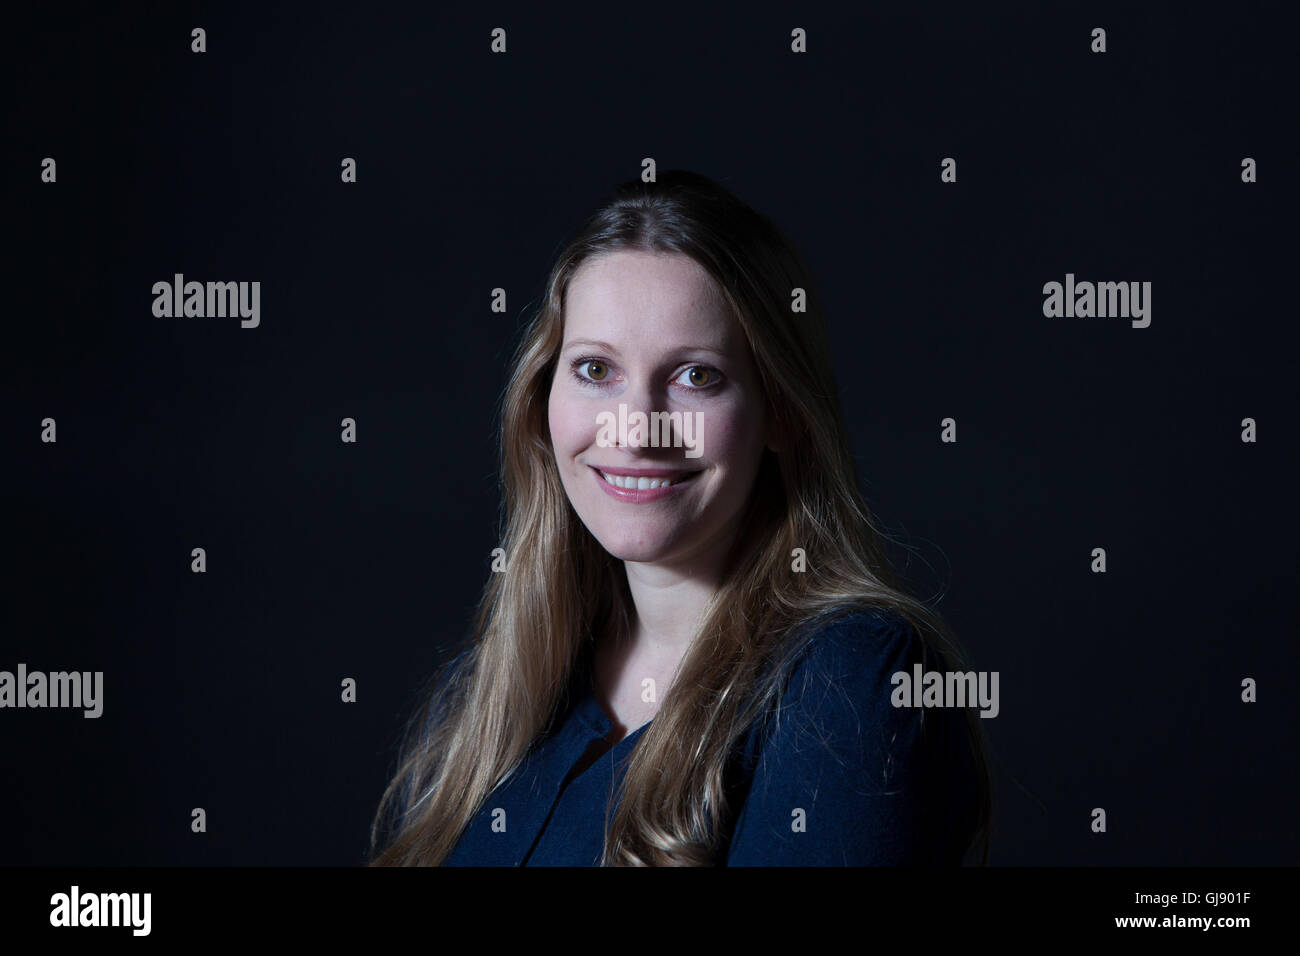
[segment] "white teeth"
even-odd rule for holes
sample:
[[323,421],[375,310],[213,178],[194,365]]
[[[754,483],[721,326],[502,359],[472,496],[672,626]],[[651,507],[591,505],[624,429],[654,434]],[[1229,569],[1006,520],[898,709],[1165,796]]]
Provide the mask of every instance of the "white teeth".
[[629,490],[649,490],[677,483],[685,477],[672,479],[666,478],[653,478],[611,475],[599,470],[598,472],[605,481],[617,487]]

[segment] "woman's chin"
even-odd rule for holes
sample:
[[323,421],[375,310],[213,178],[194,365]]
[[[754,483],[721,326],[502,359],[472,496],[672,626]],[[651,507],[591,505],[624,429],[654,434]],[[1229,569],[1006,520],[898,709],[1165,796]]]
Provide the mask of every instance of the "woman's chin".
[[649,540],[645,538],[629,539],[625,536],[616,534],[603,538],[597,537],[601,544],[610,555],[618,560],[639,563],[652,564],[665,561],[678,550],[676,541],[667,537],[659,540]]

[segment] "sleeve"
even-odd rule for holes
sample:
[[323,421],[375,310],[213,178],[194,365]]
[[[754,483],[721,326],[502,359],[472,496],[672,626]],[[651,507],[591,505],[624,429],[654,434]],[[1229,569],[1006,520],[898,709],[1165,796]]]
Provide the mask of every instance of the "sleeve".
[[912,627],[898,615],[856,615],[818,634],[791,675],[778,714],[768,720],[750,785],[732,832],[726,859],[728,866],[786,866],[955,865],[961,862],[969,810],[975,801],[974,773],[961,710],[894,707],[892,675],[922,662],[922,642]]

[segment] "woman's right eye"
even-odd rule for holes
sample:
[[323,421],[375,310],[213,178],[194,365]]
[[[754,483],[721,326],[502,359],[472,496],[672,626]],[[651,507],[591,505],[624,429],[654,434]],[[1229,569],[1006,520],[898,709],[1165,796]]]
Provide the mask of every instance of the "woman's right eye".
[[583,358],[573,362],[571,368],[572,374],[579,382],[590,385],[601,384],[608,378],[610,371],[607,364],[597,359]]

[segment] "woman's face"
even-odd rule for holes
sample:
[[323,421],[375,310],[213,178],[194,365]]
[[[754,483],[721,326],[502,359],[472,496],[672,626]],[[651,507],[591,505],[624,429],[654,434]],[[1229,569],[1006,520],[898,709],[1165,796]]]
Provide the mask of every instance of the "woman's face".
[[[720,559],[754,482],[766,438],[763,397],[745,336],[708,273],[688,256],[621,251],[586,261],[573,276],[566,296],[563,341],[549,397],[549,426],[557,465],[566,493],[580,519],[606,550],[623,561],[683,566]],[[637,412],[648,421],[637,429]]]

